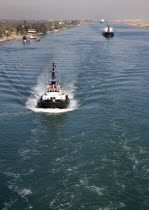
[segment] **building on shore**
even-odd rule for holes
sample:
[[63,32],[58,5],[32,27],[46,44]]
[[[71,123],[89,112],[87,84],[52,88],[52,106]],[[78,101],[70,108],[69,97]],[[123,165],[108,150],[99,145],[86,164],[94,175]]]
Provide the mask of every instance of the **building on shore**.
[[36,30],[34,29],[28,29],[28,35],[29,37],[33,37],[36,32]]

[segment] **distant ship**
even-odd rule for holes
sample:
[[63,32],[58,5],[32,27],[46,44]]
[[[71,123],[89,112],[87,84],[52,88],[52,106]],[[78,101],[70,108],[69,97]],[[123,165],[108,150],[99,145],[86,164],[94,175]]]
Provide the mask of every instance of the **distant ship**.
[[58,108],[60,109],[67,108],[70,102],[70,100],[67,94],[63,92],[58,83],[56,79],[55,72],[55,63],[53,63],[52,71],[52,75],[49,83],[47,87],[46,92],[44,95],[42,95],[38,102],[38,107],[41,108]]
[[40,38],[37,36],[33,35],[29,37],[30,41],[32,40],[35,41],[40,41]]
[[108,25],[106,25],[108,26],[104,28],[103,32],[103,36],[108,37],[113,37],[114,35],[114,33],[113,28]]
[[23,44],[24,43],[32,41],[40,41],[40,38],[36,36],[29,36],[31,37],[27,36],[23,36],[22,39]]
[[104,19],[100,19],[100,23],[104,23],[105,22]]
[[23,36],[22,38],[22,42],[25,43],[28,41],[30,41],[28,37],[27,36]]

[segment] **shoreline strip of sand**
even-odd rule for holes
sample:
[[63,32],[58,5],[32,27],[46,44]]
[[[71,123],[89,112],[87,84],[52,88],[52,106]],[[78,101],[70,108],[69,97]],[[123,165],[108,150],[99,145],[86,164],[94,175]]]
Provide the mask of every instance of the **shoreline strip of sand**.
[[124,19],[120,20],[112,20],[112,22],[116,22],[125,24],[133,26],[145,28],[149,28],[149,20],[147,19]]

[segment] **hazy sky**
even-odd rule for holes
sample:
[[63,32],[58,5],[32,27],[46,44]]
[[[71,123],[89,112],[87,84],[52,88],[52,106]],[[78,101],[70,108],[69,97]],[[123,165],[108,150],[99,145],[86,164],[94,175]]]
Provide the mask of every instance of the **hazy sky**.
[[101,18],[108,19],[119,19],[138,18],[142,19],[149,18],[149,0],[0,0],[0,19],[6,19],[4,18],[11,19],[60,19],[91,19],[96,20]]

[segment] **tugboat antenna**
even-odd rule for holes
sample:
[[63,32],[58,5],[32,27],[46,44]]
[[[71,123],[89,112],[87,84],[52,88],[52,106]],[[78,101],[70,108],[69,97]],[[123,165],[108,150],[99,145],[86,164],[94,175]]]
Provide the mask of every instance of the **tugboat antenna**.
[[53,61],[52,74],[52,78],[56,79],[55,78],[55,68],[56,66],[54,62]]
[[56,65],[53,61],[53,65],[52,70],[55,70],[56,66]]

